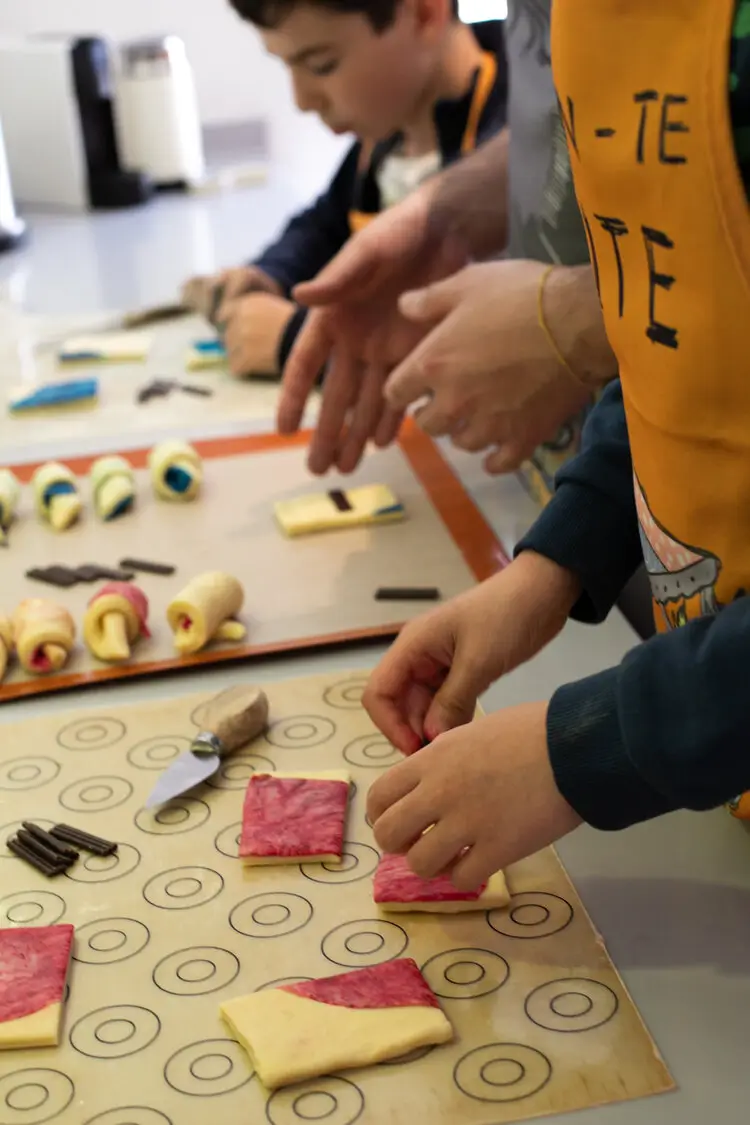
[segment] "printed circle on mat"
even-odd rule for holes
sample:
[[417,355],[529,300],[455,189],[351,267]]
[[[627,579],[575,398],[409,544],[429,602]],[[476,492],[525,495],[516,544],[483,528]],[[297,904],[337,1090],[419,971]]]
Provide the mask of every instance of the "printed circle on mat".
[[482,1102],[511,1102],[525,1099],[539,1092],[548,1082],[552,1074],[552,1064],[545,1054],[524,1044],[504,1042],[487,1044],[471,1050],[458,1061],[454,1068],[453,1077],[458,1088],[467,1096]]
[[367,682],[367,676],[355,676],[336,683],[332,685],[324,691],[323,696],[325,703],[334,708],[348,710],[357,710],[361,708],[363,696]]
[[29,756],[24,756],[7,760],[0,763],[0,790],[16,792],[38,789],[49,783],[59,774],[61,767],[59,763],[53,759],[47,757]]
[[158,771],[162,771],[181,754],[190,750],[191,740],[183,736],[177,735],[163,735],[153,737],[140,741],[127,752],[127,758],[131,765],[138,769]]
[[52,892],[34,889],[16,892],[0,898],[0,928],[4,925],[21,926],[47,926],[55,924],[65,913],[66,903],[60,896]]
[[510,969],[506,960],[495,952],[478,948],[459,948],[435,955],[422,966],[422,972],[435,995],[445,999],[469,999],[483,997],[500,989],[508,980]]
[[162,959],[155,967],[152,978],[157,987],[169,994],[179,996],[199,996],[218,991],[234,981],[240,970],[240,962],[233,952],[216,947],[198,946],[177,951]]
[[434,1050],[434,1046],[427,1046],[425,1047],[417,1048],[403,1055],[388,1060],[384,1060],[378,1065],[387,1066],[406,1065],[421,1060]]
[[135,1005],[115,1005],[97,1009],[80,1018],[71,1028],[69,1039],[74,1049],[87,1057],[99,1059],[112,1059],[128,1057],[145,1049],[157,1038],[162,1026],[157,1015],[149,1009]]
[[112,964],[127,960],[141,952],[150,941],[150,931],[143,923],[135,919],[124,917],[100,918],[76,928],[73,960],[83,963],[94,965]]
[[135,817],[135,825],[142,831],[151,835],[167,835],[184,833],[198,828],[208,820],[211,814],[209,806],[201,800],[190,797],[180,797],[172,800],[154,811],[142,808]]
[[511,897],[509,907],[492,910],[487,913],[487,921],[491,928],[501,935],[514,938],[533,939],[545,937],[560,932],[570,924],[574,914],[572,906],[560,896],[548,892],[534,891],[516,894]]
[[337,926],[324,937],[320,947],[323,955],[334,964],[353,969],[378,965],[399,957],[408,946],[408,937],[406,931],[400,926],[392,922],[376,918],[355,920]]
[[267,982],[257,987],[254,991],[262,991],[281,987],[285,985],[291,985],[309,982],[314,979],[310,977],[283,977]]
[[96,716],[76,720],[68,724],[59,731],[56,737],[58,745],[68,750],[81,751],[89,751],[106,749],[120,741],[126,735],[126,725],[119,720],[109,717]]
[[336,732],[336,726],[330,719],[313,715],[299,715],[283,718],[273,723],[265,733],[266,742],[283,749],[306,749],[323,744],[332,738]]
[[402,756],[398,750],[379,733],[374,733],[361,736],[348,743],[343,749],[343,757],[351,765],[362,768],[379,769],[388,767],[402,760]]
[[[9,850],[7,846],[7,840],[14,835],[21,829],[23,825],[21,819],[4,825],[0,826],[0,859],[10,858],[11,859],[18,859]],[[38,818],[34,818],[33,823],[47,830],[54,826],[55,821],[47,819]]]
[[267,892],[251,896],[235,906],[229,916],[229,922],[233,929],[247,937],[260,938],[269,938],[286,935],[298,931],[308,924],[313,914],[313,906],[305,897],[289,892]]
[[78,813],[96,813],[112,810],[126,803],[133,794],[133,786],[128,780],[112,775],[101,775],[83,779],[68,785],[60,794],[58,800],[65,809]]
[[327,1125],[351,1125],[359,1119],[364,1109],[365,1099],[360,1089],[351,1081],[338,1077],[326,1077],[295,1085],[292,1089],[280,1090],[271,1095],[266,1106],[266,1116],[271,1125],[299,1125],[306,1122],[323,1122]]
[[303,875],[310,880],[319,883],[351,883],[368,877],[375,871],[379,862],[379,853],[371,846],[344,840],[341,863],[337,865],[329,863],[307,863],[299,865]]
[[526,999],[524,1007],[528,1018],[539,1027],[549,1030],[567,1033],[585,1031],[600,1027],[614,1017],[619,1007],[618,997],[610,987],[598,981],[587,978],[569,977],[548,982],[534,989]]
[[230,1093],[240,1088],[250,1081],[254,1073],[242,1048],[234,1040],[217,1038],[203,1040],[185,1046],[171,1056],[164,1067],[164,1078],[170,1087],[188,1096],[209,1097]]
[[128,875],[137,868],[141,861],[141,853],[134,847],[128,844],[118,843],[118,851],[110,856],[82,855],[81,859],[65,873],[66,877],[75,882],[88,884],[110,882]]
[[24,1068],[0,1076],[0,1125],[41,1125],[58,1117],[67,1109],[74,1097],[75,1087],[67,1076],[59,1071],[45,1068]]
[[242,828],[242,822],[237,822],[220,831],[215,838],[214,843],[216,850],[227,857],[235,859],[239,857],[239,846]]
[[147,902],[160,909],[177,910],[197,908],[211,901],[220,894],[224,886],[223,877],[217,872],[206,867],[186,866],[167,870],[151,878],[143,888],[143,896]]
[[105,1112],[87,1120],[84,1125],[173,1125],[172,1120],[164,1114],[149,1107],[141,1106],[124,1106]]
[[206,784],[215,789],[232,790],[244,790],[250,778],[254,773],[272,773],[277,769],[271,760],[260,755],[238,753],[222,761],[216,773],[206,780]]

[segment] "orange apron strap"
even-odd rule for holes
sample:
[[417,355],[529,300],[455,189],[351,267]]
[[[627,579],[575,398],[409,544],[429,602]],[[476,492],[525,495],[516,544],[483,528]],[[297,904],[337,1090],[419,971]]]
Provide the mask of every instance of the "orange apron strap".
[[353,235],[362,230],[377,217],[377,213],[366,213],[355,210],[351,210],[348,216],[350,231]]
[[497,61],[494,55],[488,52],[483,52],[477,80],[466,126],[461,146],[461,153],[465,156],[476,148],[478,128],[484,110],[497,78]]

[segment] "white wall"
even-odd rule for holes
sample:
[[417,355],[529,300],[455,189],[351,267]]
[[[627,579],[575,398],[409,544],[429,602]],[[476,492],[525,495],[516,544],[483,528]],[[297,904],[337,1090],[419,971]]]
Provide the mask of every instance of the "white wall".
[[253,27],[243,23],[226,0],[0,0],[0,32],[18,33],[41,32],[66,32],[99,35],[118,40],[169,32],[183,37],[195,72],[202,120],[206,124],[264,118],[269,121],[273,160],[296,171],[311,185],[303,187],[303,195],[317,188],[342,150],[342,142],[331,136],[314,118],[301,116],[293,106],[288,80],[281,64],[265,56]]

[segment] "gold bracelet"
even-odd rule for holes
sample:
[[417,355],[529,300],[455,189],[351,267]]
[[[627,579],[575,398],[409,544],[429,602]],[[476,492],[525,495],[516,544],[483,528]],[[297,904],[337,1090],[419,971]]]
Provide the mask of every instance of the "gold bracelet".
[[559,363],[578,384],[585,386],[585,382],[573,369],[558,344],[547,322],[544,311],[544,295],[547,281],[556,266],[552,264],[547,267],[542,274],[539,282],[537,308],[539,326],[543,332],[552,351]]

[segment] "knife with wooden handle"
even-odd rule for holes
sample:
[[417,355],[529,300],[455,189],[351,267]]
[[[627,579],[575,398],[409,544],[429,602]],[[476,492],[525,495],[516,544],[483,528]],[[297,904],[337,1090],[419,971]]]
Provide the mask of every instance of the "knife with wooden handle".
[[268,699],[264,692],[252,685],[236,685],[223,691],[199,707],[195,714],[196,723],[201,729],[192,742],[190,749],[178,757],[162,775],[146,802],[146,809],[162,804],[187,792],[205,781],[217,771],[223,759],[253,741],[266,727],[269,708]]

